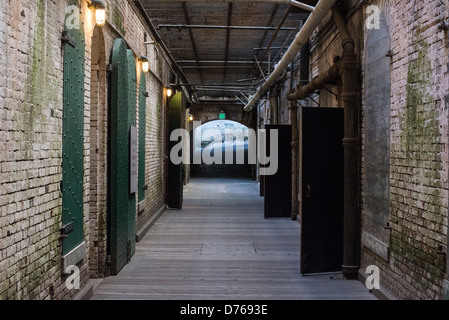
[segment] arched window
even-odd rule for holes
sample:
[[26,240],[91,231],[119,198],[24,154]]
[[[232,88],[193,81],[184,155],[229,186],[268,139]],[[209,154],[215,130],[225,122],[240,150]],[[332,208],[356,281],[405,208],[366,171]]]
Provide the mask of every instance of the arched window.
[[390,109],[391,75],[390,65],[392,60],[388,55],[390,48],[390,36],[387,24],[381,16],[380,28],[367,30],[365,49],[364,88],[364,134],[365,138],[364,147],[364,182],[364,210],[362,242],[364,246],[370,249],[388,261],[389,230],[384,228],[388,222],[390,210]]

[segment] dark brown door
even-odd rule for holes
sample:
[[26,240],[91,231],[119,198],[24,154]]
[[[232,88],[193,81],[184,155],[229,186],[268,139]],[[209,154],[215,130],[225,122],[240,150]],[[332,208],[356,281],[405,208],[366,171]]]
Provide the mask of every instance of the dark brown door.
[[344,185],[343,158],[344,110],[339,108],[301,108],[301,147],[302,155],[301,163],[302,167],[301,188],[301,274],[341,271],[343,248],[343,191]]
[[[292,164],[291,148],[292,134],[290,125],[265,125],[266,133],[266,155],[272,159],[274,155],[270,154],[271,146],[271,137],[277,130],[278,137],[277,142],[278,150],[277,154],[278,162],[276,173],[263,176],[261,176],[261,179],[265,179],[264,206],[264,218],[287,217],[291,216]],[[267,166],[271,166],[274,164],[270,162]]]

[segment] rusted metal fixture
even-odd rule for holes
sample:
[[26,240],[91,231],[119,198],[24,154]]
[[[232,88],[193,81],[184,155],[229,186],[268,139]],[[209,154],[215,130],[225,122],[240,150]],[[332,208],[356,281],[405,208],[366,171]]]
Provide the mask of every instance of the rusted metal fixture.
[[336,0],[320,0],[317,4],[305,23],[301,29],[297,34],[293,42],[288,49],[281,60],[277,65],[274,70],[265,82],[258,88],[257,92],[253,95],[248,103],[244,108],[245,111],[251,111],[264,94],[276,83],[278,77],[287,69],[288,65],[297,55],[305,43],[306,43],[313,32],[322,20],[335,4]]

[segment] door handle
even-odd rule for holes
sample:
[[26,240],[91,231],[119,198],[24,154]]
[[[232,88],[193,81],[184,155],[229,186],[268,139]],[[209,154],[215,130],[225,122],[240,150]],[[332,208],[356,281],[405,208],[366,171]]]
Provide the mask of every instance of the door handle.
[[306,186],[306,198],[311,198],[311,186],[312,185],[308,184]]

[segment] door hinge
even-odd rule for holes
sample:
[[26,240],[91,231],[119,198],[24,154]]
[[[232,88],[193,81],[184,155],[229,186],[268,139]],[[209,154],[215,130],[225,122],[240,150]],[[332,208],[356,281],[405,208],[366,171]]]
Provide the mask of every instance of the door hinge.
[[63,31],[62,35],[61,40],[63,44],[68,44],[73,47],[75,48],[76,47],[76,43],[72,36],[67,33],[67,31]]
[[58,238],[61,239],[67,238],[69,233],[71,233],[74,229],[74,223],[73,221],[63,226],[60,230],[60,234]]
[[67,235],[73,231],[74,229],[74,223],[73,221],[65,225],[60,229],[60,233],[63,235]]

